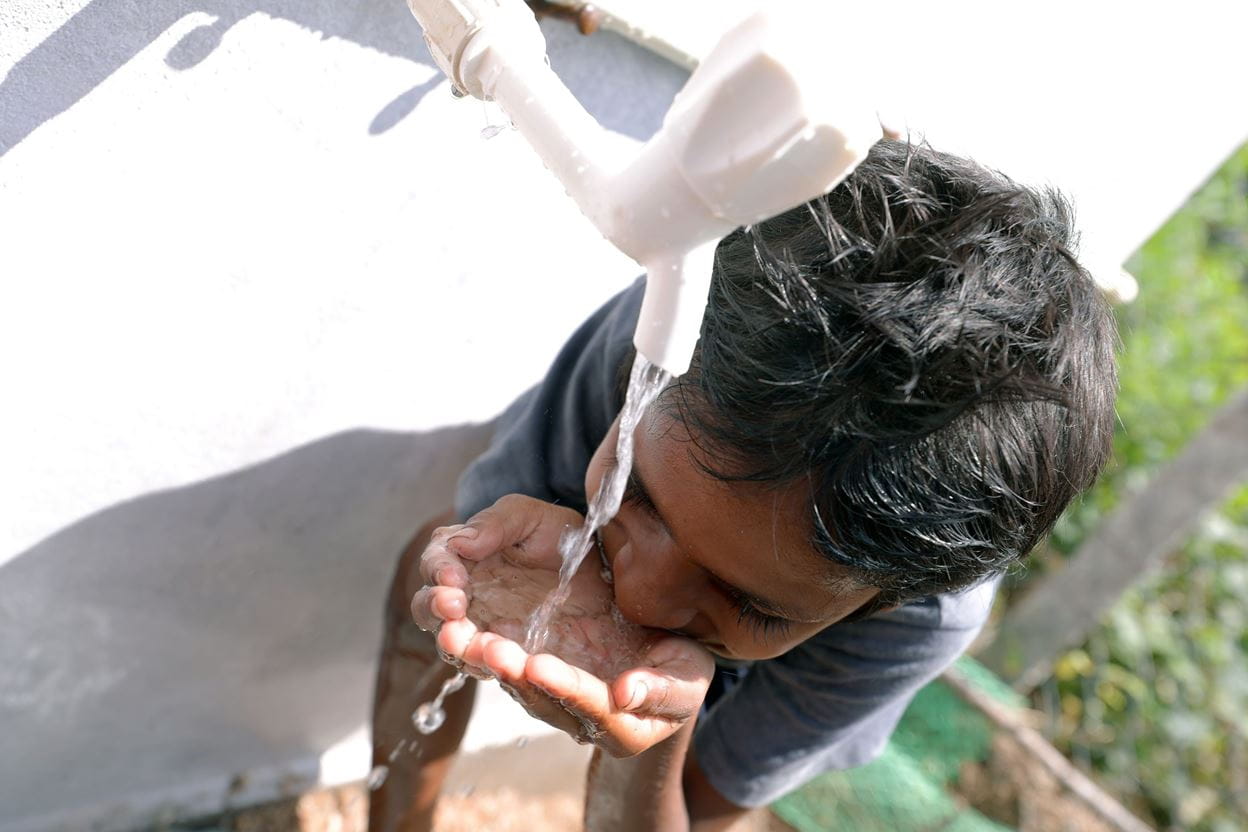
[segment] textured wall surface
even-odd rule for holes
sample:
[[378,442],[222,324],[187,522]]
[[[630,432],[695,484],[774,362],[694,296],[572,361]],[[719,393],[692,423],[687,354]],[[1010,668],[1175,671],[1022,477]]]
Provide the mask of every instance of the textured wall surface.
[[[599,302],[635,277],[637,268],[600,239],[514,131],[480,135],[502,117],[474,100],[453,101],[403,0],[174,0],[160,3],[114,0],[53,4],[23,0],[0,7],[0,343],[5,405],[0,434],[0,829],[88,828],[95,823],[121,824],[274,796],[282,787],[366,774],[364,734],[384,587],[400,547],[413,530],[446,504],[458,469],[487,436],[487,422],[540,374],[568,332]],[[565,24],[547,23],[552,64],[593,113],[625,143],[653,133],[685,73],[609,33],[584,40]]]

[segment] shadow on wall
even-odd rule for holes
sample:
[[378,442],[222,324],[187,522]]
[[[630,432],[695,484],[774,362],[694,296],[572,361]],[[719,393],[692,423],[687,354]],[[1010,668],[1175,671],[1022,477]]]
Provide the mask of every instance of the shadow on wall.
[[449,504],[460,469],[485,446],[491,428],[482,424],[413,435],[360,430],[334,435],[236,473],[125,502],[85,518],[36,545],[0,569],[0,721],[10,753],[0,757],[0,825],[56,810],[97,806],[186,783],[315,756],[359,727],[367,715],[385,588],[401,548],[420,525]]
[[[213,15],[216,21],[192,29],[164,56],[168,67],[181,71],[192,69],[219,48],[227,31],[242,19],[258,13],[292,22],[325,38],[341,38],[386,54],[432,66],[420,29],[403,0],[365,0],[347,5],[336,0],[164,0],[155,4],[135,0],[93,0],[16,64],[0,84],[0,157],[14,147],[38,127],[73,106],[184,16],[197,12]],[[661,111],[640,122],[635,111],[613,119],[608,107],[613,97],[565,76],[575,94],[606,127],[640,139],[648,138],[659,126]],[[443,80],[441,76],[403,92],[379,111],[367,129],[373,136],[385,132],[413,111],[423,95]],[[616,52],[622,40],[612,33],[599,33],[585,40],[567,23],[550,22],[542,28],[559,43],[550,44],[552,67],[560,71],[560,53],[577,52],[593,45],[577,45],[574,41],[609,42]]]

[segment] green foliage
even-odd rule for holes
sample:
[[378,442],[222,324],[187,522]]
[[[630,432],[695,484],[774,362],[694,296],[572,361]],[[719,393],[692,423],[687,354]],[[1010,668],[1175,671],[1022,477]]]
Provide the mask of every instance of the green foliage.
[[[1248,489],[1243,489],[1204,522],[1197,536],[1172,558],[1160,575],[1148,576],[1120,601],[1085,645],[1059,658],[1053,679],[1037,693],[1037,703],[1050,714],[1053,739],[1076,758],[1091,764],[1118,794],[1133,798],[1159,825],[1217,832],[1238,828],[1248,816],[1248,550]],[[1051,555],[1070,552],[1115,504],[1140,486],[1202,428],[1220,404],[1248,384],[1248,145],[1244,146],[1142,249],[1128,267],[1140,282],[1140,298],[1118,311],[1122,341],[1118,431],[1113,464],[1097,487],[1061,520],[1051,540]]]
[[[826,773],[771,805],[774,813],[800,832],[821,832],[832,829],[859,832],[892,832],[896,830],[945,830],[949,832],[1006,832],[1006,828],[956,800],[947,790],[964,763],[982,761],[988,757],[994,729],[983,714],[965,702],[940,680],[923,687],[911,703],[881,756],[863,767]],[[1020,706],[1022,698],[985,668],[966,656],[957,662],[957,670],[967,683],[993,699],[1011,706]]]

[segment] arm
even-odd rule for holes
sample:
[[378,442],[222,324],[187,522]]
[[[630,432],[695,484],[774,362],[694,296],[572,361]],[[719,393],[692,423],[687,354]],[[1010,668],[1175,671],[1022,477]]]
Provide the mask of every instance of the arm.
[[751,812],[725,799],[708,780],[697,761],[691,742],[694,722],[690,721],[669,739],[634,757],[617,759],[596,750],[589,766],[585,815],[587,831],[596,832],[647,832],[655,829],[696,832],[730,832],[741,827]]
[[615,758],[596,748],[589,767],[585,813],[585,828],[591,832],[646,832],[658,829],[674,832],[692,831],[683,786],[683,769],[691,742],[693,723],[692,719],[668,739],[633,757]]

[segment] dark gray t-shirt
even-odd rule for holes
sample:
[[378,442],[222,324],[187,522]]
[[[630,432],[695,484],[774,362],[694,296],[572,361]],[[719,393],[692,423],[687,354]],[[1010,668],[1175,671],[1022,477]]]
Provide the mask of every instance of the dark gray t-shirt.
[[[962,592],[933,596],[861,620],[833,625],[780,657],[753,663],[744,678],[719,698],[699,720],[694,741],[698,761],[711,783],[731,802],[750,807],[767,804],[825,771],[854,767],[872,760],[882,749],[911,697],[967,648],[986,620],[996,584],[989,582]],[[592,315],[565,344],[543,382],[520,397],[501,417],[490,447],[462,474],[456,496],[456,509],[461,522],[506,494],[519,493],[585,511],[584,474],[590,459],[618,412],[618,369],[628,354],[645,284],[639,280]]]

